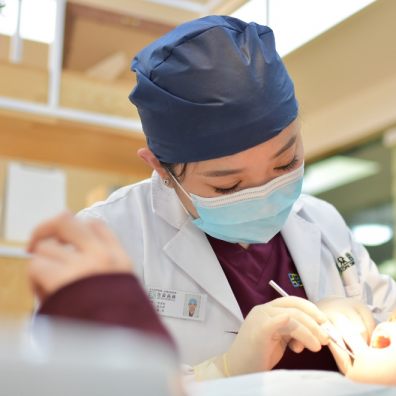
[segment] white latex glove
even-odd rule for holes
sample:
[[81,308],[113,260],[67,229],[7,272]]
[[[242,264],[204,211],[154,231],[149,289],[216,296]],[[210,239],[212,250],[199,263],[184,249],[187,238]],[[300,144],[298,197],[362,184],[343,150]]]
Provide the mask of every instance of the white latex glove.
[[[334,298],[329,298],[319,301],[317,304],[321,311],[325,313],[329,320],[334,326],[339,334],[344,340],[346,344],[355,356],[367,348],[369,342],[375,325],[375,321],[372,314],[367,305],[356,299],[350,298],[342,298],[336,297]],[[353,362],[348,354],[332,342],[330,342],[329,347],[341,372],[345,374],[350,368]]]
[[[323,345],[327,345],[329,341],[327,334],[319,325],[327,321],[327,317],[312,303],[304,299],[290,296],[278,298],[268,303],[254,307],[246,318],[229,350],[222,356],[212,359],[197,366],[197,379],[215,378],[216,374],[214,364],[217,368],[217,377],[221,373],[225,376],[245,374],[255,372],[271,370],[281,359],[288,346],[298,354],[305,348],[317,353]],[[211,374],[205,375],[205,370]]]

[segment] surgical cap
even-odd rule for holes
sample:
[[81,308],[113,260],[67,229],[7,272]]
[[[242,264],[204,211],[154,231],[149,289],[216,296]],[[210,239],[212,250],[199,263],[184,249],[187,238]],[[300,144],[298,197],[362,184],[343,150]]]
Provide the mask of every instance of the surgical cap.
[[168,163],[183,163],[207,160],[234,154],[262,143],[277,135],[296,118],[298,107],[294,92],[294,86],[280,57],[276,51],[273,31],[268,27],[253,23],[246,23],[238,19],[226,16],[209,16],[182,24],[138,53],[132,63],[132,69],[137,75],[137,84],[129,97],[138,110],[149,147],[159,160]]
[[188,303],[190,305],[197,305],[197,300],[195,298],[191,298]]

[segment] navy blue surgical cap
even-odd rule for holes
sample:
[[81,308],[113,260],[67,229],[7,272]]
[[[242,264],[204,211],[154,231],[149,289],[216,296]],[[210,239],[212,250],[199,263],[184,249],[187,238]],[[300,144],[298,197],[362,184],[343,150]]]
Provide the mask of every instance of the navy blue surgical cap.
[[295,97],[293,84],[280,57],[276,51],[273,32],[269,27],[253,23],[246,23],[238,19],[226,16],[208,16],[181,25],[140,51],[132,61],[132,70],[137,73],[137,84],[129,98],[137,107],[149,147],[160,161],[171,163],[184,163],[212,159],[237,153],[269,140],[290,124],[297,116],[298,106]]

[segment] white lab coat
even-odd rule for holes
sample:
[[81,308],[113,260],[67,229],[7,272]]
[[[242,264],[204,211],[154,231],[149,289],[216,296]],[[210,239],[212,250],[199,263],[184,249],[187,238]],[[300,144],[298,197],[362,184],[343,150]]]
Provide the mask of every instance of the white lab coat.
[[[146,288],[152,287],[207,295],[206,313],[204,322],[162,316],[164,322],[176,341],[183,362],[193,365],[226,351],[235,336],[232,332],[238,330],[243,320],[240,309],[222,269],[204,233],[195,226],[180,204],[174,190],[163,185],[159,176],[154,172],[152,178],[117,190],[108,199],[82,211],[79,216],[83,218],[95,217],[103,220],[116,234],[134,263],[136,273]],[[359,298],[371,307],[377,319],[382,320],[396,307],[396,283],[388,277],[379,274],[376,266],[370,259],[364,247],[353,241],[351,234],[340,215],[332,205],[313,197],[303,194],[295,204],[281,232],[299,273],[309,300],[315,302],[328,296],[351,296]],[[356,264],[350,269],[347,277],[341,277],[336,265],[336,258],[347,253],[351,254]]]

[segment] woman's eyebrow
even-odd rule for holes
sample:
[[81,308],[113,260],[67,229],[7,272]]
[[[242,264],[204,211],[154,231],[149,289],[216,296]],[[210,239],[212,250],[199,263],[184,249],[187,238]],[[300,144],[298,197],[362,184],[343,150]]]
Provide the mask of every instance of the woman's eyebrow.
[[[243,169],[245,168],[238,168],[234,169],[214,170],[200,173],[198,174],[208,177],[222,177],[235,174],[240,173],[245,170]],[[294,145],[297,139],[297,135],[293,135],[289,140],[279,151],[274,154],[273,158],[277,157]]]
[[221,177],[236,174],[241,172],[244,171],[244,168],[235,168],[237,169],[232,169],[218,170],[208,171],[200,173],[199,174],[204,176],[211,177]]
[[290,138],[290,139],[280,150],[276,152],[274,156],[271,158],[275,158],[279,156],[286,151],[295,144],[295,143],[297,139],[297,135],[295,135]]

